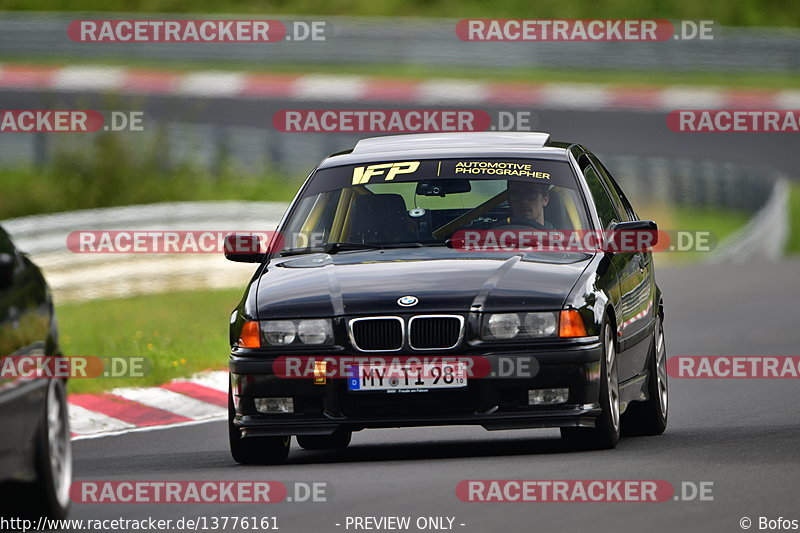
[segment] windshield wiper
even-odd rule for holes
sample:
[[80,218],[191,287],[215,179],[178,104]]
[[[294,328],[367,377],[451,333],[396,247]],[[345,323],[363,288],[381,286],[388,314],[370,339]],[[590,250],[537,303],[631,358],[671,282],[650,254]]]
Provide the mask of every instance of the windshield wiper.
[[363,250],[380,249],[381,246],[369,244],[350,242],[335,242],[325,244],[320,247],[311,247],[288,249],[281,252],[281,256],[299,255],[309,253],[323,253],[332,254],[340,251],[357,250]]
[[343,251],[370,250],[383,249],[416,248],[431,246],[445,246],[445,242],[436,241],[432,242],[410,242],[371,244],[351,242],[342,242],[328,243],[320,247],[311,247],[291,249],[285,250],[281,252],[281,256],[287,256],[304,254],[309,253],[324,253],[331,254]]
[[333,243],[327,243],[322,247],[324,252],[329,254],[341,251],[360,250],[379,249],[383,247],[381,245],[350,242],[335,242]]
[[381,246],[384,248],[416,248],[432,246],[445,246],[445,243],[440,241],[431,241],[427,242],[410,242],[388,243]]

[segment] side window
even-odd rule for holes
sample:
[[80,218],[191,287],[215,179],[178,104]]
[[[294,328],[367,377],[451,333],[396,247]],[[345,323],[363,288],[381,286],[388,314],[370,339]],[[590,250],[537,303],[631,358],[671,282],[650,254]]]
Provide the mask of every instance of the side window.
[[613,178],[612,179],[609,174],[610,181],[614,188],[621,201],[630,221],[638,220],[638,216],[627,198],[624,194],[619,186]]
[[625,219],[631,221],[639,219],[629,201],[620,188],[607,169],[596,157],[592,156],[591,159],[594,164],[599,170],[612,195],[612,197],[617,203],[618,207],[622,208]]
[[340,190],[318,193],[302,199],[296,207],[289,224],[283,231],[285,242],[284,247],[288,249],[318,245],[328,240],[332,224],[339,201]]
[[580,167],[589,188],[602,225],[604,229],[608,229],[613,223],[620,222],[621,218],[614,205],[611,198],[601,180],[586,157],[582,157],[579,162]]
[[8,310],[7,307],[12,303],[7,299],[6,295],[12,281],[13,271],[20,265],[20,257],[15,252],[14,246],[6,232],[0,226],[0,279],[0,294],[3,294],[4,301],[0,302],[0,318],[4,316]]
[[0,253],[14,255],[15,251],[15,248],[8,235],[2,227],[0,227]]

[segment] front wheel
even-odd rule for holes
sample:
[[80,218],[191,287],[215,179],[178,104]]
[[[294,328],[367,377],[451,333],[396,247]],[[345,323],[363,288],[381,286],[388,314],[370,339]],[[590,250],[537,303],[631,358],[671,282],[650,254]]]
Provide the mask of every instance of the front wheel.
[[594,428],[587,428],[565,427],[560,430],[562,439],[570,445],[579,449],[611,449],[615,447],[619,439],[620,429],[620,398],[617,365],[616,345],[613,337],[611,325],[605,320],[602,330],[603,347],[602,351],[600,393],[599,402],[603,413],[597,417]]
[[243,438],[239,429],[234,425],[235,411],[233,403],[232,392],[229,384],[228,401],[228,421],[229,443],[232,457],[238,464],[281,464],[287,459],[290,448],[290,436],[250,437]]

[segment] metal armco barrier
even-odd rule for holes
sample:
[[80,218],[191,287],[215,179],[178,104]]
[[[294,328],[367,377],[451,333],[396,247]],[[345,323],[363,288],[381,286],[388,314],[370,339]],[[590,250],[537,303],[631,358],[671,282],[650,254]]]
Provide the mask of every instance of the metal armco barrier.
[[[255,265],[228,262],[220,254],[82,254],[69,251],[66,246],[67,234],[79,230],[127,231],[166,230],[270,231],[275,229],[288,204],[281,202],[179,202],[86,210],[12,219],[1,222],[21,249],[30,254],[43,270],[59,302],[100,299],[178,290],[198,290],[242,287],[255,270]],[[787,188],[785,180],[748,180],[739,176],[739,186],[752,188],[749,200],[754,214],[751,222],[720,244],[720,248],[707,258],[711,261],[743,261],[755,257],[780,258],[787,233]],[[724,191],[737,180],[725,166],[700,165],[706,174],[693,174],[690,165],[681,164],[683,183],[675,187],[665,160],[645,160],[630,157],[606,158],[611,168],[618,168],[624,188],[632,192],[647,189],[654,200],[675,190],[689,190],[688,184],[709,191]],[[714,201],[731,202],[727,207],[742,208],[741,201],[723,195]],[[650,176],[643,180],[625,172]]]
[[[192,123],[162,123],[143,132],[118,132],[113,135],[124,135],[124,143],[143,153],[157,144],[163,163],[167,168],[185,165],[217,176],[223,168],[254,175],[272,173],[295,178],[298,182],[327,154],[351,148],[364,135],[350,134],[280,133],[268,128],[235,127]],[[710,206],[754,212],[763,205],[775,180],[774,170],[709,161],[660,157],[637,157],[600,154],[604,162],[632,198],[637,201],[698,206]],[[94,134],[58,134],[17,133],[5,136],[0,148],[0,167],[34,163],[45,165],[60,151],[82,151],[92,144]]]
[[654,64],[665,70],[735,72],[753,71],[794,72],[800,67],[800,31],[785,29],[713,27],[713,40],[671,40],[660,42],[462,42],[455,33],[457,19],[319,17],[314,19],[326,23],[326,42],[288,41],[272,43],[165,43],[115,43],[102,45],[73,42],[67,37],[67,27],[73,19],[178,19],[182,18],[275,19],[288,23],[296,20],[310,22],[308,17],[299,18],[271,15],[191,15],[103,13],[22,13],[0,12],[0,50],[6,57],[89,58],[118,58],[163,61],[202,61],[301,64],[364,64],[531,68],[652,69]]

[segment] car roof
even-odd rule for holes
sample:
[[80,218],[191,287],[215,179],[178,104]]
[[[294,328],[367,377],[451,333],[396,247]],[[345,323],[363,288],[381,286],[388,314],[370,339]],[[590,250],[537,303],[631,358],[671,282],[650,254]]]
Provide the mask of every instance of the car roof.
[[567,160],[567,149],[571,144],[552,142],[549,133],[539,132],[458,132],[456,133],[433,133],[385,136],[367,138],[359,141],[352,150],[335,154],[323,160],[318,168],[323,168],[374,161],[416,158],[421,159],[431,159],[461,157],[507,157]]

